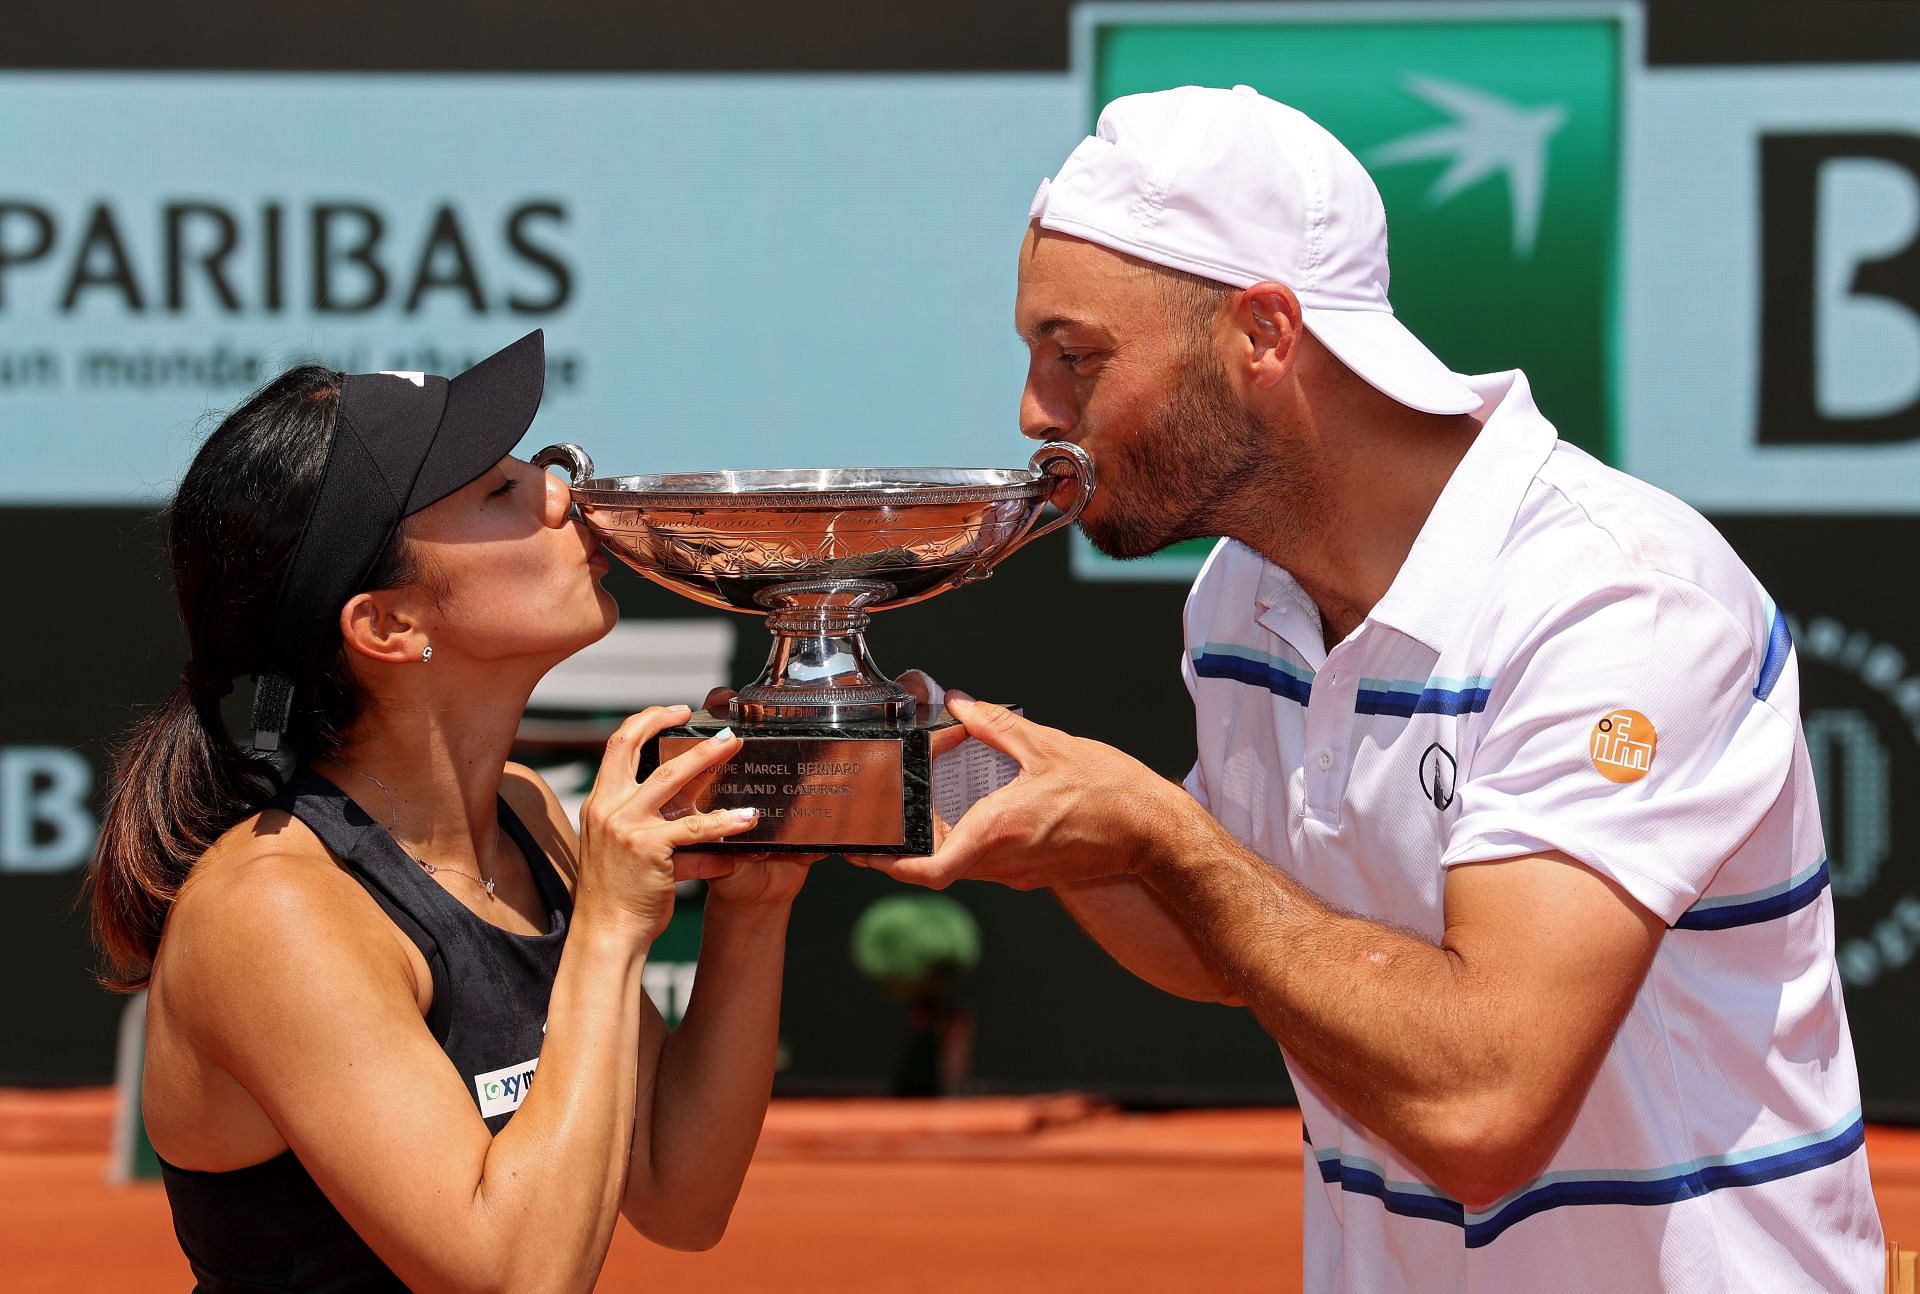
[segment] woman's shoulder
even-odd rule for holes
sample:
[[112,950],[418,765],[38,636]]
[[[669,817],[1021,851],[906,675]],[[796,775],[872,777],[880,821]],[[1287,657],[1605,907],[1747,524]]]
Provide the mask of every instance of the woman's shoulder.
[[504,766],[500,794],[571,888],[577,868],[578,837],[574,823],[566,807],[541,774],[526,765],[510,762]]
[[297,817],[284,809],[268,807],[249,814],[217,837],[191,869],[176,901],[176,907],[194,897],[210,906],[213,895],[224,897],[236,887],[254,891],[289,886],[301,888],[323,883],[343,873],[341,867],[315,832]]
[[298,961],[318,944],[381,946],[392,942],[376,904],[305,823],[281,809],[268,808],[250,815],[219,836],[194,865],[169,908],[155,969],[181,980],[218,979],[242,962],[250,964],[274,955]]

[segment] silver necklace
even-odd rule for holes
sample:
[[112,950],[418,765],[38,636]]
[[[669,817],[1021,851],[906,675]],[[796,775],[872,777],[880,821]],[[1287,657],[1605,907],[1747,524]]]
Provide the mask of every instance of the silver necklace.
[[483,886],[487,899],[492,902],[495,898],[495,879],[435,864],[415,856],[400,843],[397,836],[397,813],[394,799],[389,788],[379,779],[352,767],[336,758],[332,762],[379,787],[385,796],[389,807],[389,820],[386,825],[390,837],[403,854],[430,876],[443,872],[471,880]]

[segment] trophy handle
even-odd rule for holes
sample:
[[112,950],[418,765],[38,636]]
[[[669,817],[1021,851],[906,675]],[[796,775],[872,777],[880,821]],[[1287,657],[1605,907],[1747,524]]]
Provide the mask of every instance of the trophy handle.
[[986,578],[993,567],[1027,544],[1074,522],[1084,510],[1096,490],[1096,471],[1093,459],[1083,448],[1070,442],[1052,441],[1042,445],[1030,458],[1029,469],[1039,475],[1071,475],[1080,486],[1075,498],[1059,517],[1029,532],[994,556],[991,562],[967,574],[968,581]]
[[571,442],[562,442],[542,448],[530,460],[533,465],[543,470],[556,466],[564,466],[569,472],[572,486],[579,487],[595,476],[595,468],[592,458],[584,448]]

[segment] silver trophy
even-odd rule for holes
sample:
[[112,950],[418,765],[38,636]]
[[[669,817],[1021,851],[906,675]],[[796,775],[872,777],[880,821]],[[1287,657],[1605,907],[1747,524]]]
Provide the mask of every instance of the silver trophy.
[[[646,578],[707,606],[766,616],[774,641],[763,673],[734,697],[725,716],[702,711],[653,742],[642,761],[642,774],[728,725],[744,739],[738,756],[716,772],[695,803],[698,808],[756,807],[761,819],[719,849],[916,854],[932,850],[931,735],[955,722],[943,709],[931,713],[873,663],[864,638],[872,613],[918,602],[987,577],[1014,550],[1077,519],[1096,487],[1093,460],[1075,444],[1050,441],[1034,453],[1027,469],[793,469],[599,477],[587,452],[573,443],[549,446],[533,462],[570,471],[575,509],[606,549]],[[1059,518],[1035,528],[1048,501],[1070,479],[1078,488]]]

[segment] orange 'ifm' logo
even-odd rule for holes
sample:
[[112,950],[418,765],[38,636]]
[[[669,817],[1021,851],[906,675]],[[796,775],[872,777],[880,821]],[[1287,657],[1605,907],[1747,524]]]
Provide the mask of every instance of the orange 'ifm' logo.
[[1593,728],[1590,739],[1590,758],[1596,770],[1604,777],[1616,783],[1627,783],[1639,780],[1647,775],[1656,751],[1657,735],[1654,725],[1646,716],[1634,710],[1618,709],[1601,718]]

